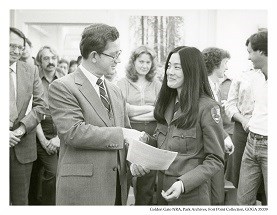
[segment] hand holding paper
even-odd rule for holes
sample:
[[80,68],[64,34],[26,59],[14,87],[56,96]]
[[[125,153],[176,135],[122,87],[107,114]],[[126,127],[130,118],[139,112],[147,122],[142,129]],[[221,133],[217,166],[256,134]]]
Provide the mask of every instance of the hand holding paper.
[[136,131],[138,130],[132,129],[122,128],[123,132],[124,139],[127,140],[133,139],[138,140],[143,136],[144,132]]
[[132,163],[130,167],[130,170],[133,176],[139,177],[144,175],[150,172],[150,170],[146,168],[141,167],[143,166],[137,165]]
[[175,159],[178,153],[176,152],[169,151],[156,148],[139,141],[132,139],[131,138],[131,143],[130,143],[127,156],[127,160],[134,164],[142,166],[144,169],[155,170],[167,170],[171,164]]

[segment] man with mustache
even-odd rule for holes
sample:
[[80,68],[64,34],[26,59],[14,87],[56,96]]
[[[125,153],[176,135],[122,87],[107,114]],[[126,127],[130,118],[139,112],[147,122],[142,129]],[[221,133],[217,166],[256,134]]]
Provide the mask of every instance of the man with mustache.
[[58,155],[57,155],[60,144],[60,141],[57,135],[57,131],[51,117],[48,105],[49,104],[48,97],[48,88],[50,84],[55,80],[61,77],[61,74],[57,71],[58,57],[56,51],[52,47],[48,46],[43,46],[39,51],[36,57],[36,60],[40,67],[40,71],[39,75],[41,79],[43,86],[45,98],[47,104],[46,109],[46,113],[40,124],[37,127],[37,148],[38,160],[36,164],[36,169],[33,170],[33,174],[35,174],[36,170],[43,166],[44,170],[42,177],[42,191],[41,205],[55,205],[55,193],[56,175]]
[[32,166],[37,157],[35,138],[36,133],[35,129],[37,125],[41,120],[45,111],[45,105],[42,85],[37,68],[33,67],[26,63],[19,60],[22,54],[26,44],[25,35],[18,29],[11,27],[10,28],[9,63],[10,96],[10,106],[9,104],[10,113],[9,118],[10,122],[9,126],[10,166],[10,205],[28,205],[28,196]]

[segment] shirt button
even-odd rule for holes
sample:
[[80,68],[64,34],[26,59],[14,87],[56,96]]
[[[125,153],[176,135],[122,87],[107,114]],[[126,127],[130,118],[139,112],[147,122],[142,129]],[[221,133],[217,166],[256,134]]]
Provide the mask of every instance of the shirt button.
[[116,171],[117,169],[117,167],[115,167],[114,166],[113,171]]

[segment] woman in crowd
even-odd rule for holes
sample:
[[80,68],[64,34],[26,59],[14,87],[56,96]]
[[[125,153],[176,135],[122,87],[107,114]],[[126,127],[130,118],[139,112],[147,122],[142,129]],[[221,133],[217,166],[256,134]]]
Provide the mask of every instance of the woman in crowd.
[[[228,69],[227,64],[230,58],[230,55],[228,51],[215,47],[210,47],[203,50],[202,52],[205,63],[207,70],[208,77],[209,83],[213,93],[214,98],[218,102],[221,107],[223,107],[221,98],[220,85],[221,79],[223,79],[225,71]],[[223,169],[213,177],[211,181],[211,201],[212,205],[224,205],[225,196],[224,183],[224,169]],[[230,154],[233,153],[234,149],[233,145],[231,141],[225,141],[225,149],[222,149]],[[221,113],[223,124],[231,123],[229,119],[227,118],[225,113],[224,108],[221,108]],[[225,166],[227,159],[227,153],[225,156]],[[227,135],[227,130],[225,134]]]
[[[229,119],[235,122],[234,126],[234,130],[232,139],[236,149],[233,154],[229,157],[227,165],[226,174],[226,179],[232,182],[235,188],[239,188],[238,187],[242,157],[246,145],[248,133],[248,123],[252,115],[254,107],[253,87],[259,82],[263,81],[264,77],[260,70],[254,71],[251,70],[242,72],[242,74],[237,77],[233,79],[225,106],[226,115],[227,115]],[[263,187],[258,191],[264,195],[261,196],[265,197]],[[266,200],[262,199],[263,205]],[[263,186],[263,182],[261,185]]]
[[[151,135],[153,134],[157,124],[154,118],[153,113],[155,102],[161,86],[160,82],[154,78],[156,71],[156,54],[153,50],[146,46],[140,46],[133,51],[130,57],[126,70],[126,77],[118,81],[117,84],[121,90],[126,101],[128,114],[130,118],[132,128],[140,131],[144,131]],[[156,178],[156,171],[151,171],[150,173],[136,179],[135,183],[133,184],[135,193],[135,205],[152,205]]]
[[186,47],[182,46],[174,49],[168,56],[165,67],[165,74],[160,93],[154,111],[154,116],[158,123],[155,136],[158,148],[178,152],[177,156],[167,171],[158,171],[158,176],[157,197],[158,205],[211,205],[210,192],[210,179],[218,172],[223,169],[224,157],[223,147],[225,134],[223,129],[219,105],[215,102],[210,88],[205,65],[202,54],[199,50],[193,47]]

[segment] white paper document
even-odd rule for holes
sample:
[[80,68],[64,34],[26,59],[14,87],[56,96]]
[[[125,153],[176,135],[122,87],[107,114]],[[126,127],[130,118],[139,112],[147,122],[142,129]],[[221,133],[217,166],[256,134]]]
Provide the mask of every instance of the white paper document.
[[166,150],[159,149],[146,144],[140,141],[139,141],[132,139],[128,149],[127,160],[135,164],[140,165],[145,168],[147,168],[151,170],[167,170],[176,157],[178,153]]

